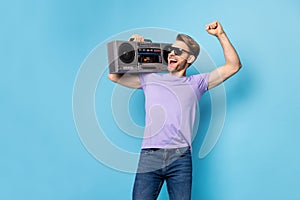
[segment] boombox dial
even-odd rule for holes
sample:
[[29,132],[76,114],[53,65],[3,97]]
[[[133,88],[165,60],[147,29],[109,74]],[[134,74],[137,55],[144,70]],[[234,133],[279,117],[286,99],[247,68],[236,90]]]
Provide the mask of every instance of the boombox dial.
[[168,56],[170,52],[169,50],[171,46],[171,44],[167,44],[169,45],[165,45],[163,49],[163,58],[166,63],[168,63]]
[[110,42],[107,44],[109,68],[110,73],[133,73],[154,72],[158,72],[167,71],[168,55],[167,47],[172,44],[162,43],[142,42],[124,41],[120,41],[116,40]]

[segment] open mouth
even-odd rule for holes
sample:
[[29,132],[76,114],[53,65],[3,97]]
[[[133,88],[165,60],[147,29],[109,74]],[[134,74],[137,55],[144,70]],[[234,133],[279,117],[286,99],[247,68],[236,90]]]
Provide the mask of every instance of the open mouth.
[[170,58],[169,60],[169,64],[172,64],[170,65],[175,64],[177,63],[177,60],[173,58]]

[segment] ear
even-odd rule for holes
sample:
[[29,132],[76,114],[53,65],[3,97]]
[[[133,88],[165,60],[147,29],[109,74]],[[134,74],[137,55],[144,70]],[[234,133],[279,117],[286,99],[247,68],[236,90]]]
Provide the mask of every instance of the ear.
[[195,56],[194,55],[190,55],[187,60],[187,62],[191,64],[192,63],[195,61]]

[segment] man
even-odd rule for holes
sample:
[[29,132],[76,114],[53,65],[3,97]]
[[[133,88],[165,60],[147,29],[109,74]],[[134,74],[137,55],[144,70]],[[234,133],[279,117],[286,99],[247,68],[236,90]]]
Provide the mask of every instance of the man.
[[[184,34],[178,34],[176,39],[171,48],[168,57],[168,74],[153,73],[139,74],[108,74],[109,79],[115,82],[131,88],[140,88],[144,90],[145,95],[146,123],[138,169],[135,180],[133,192],[133,199],[140,200],[148,200],[157,199],[164,181],[166,181],[169,197],[173,200],[185,200],[191,198],[192,173],[191,144],[192,133],[198,101],[204,92],[218,85],[234,74],[242,67],[237,53],[225,33],[220,23],[216,21],[209,24],[205,27],[208,33],[217,37],[223,49],[225,60],[225,64],[208,73],[195,75],[186,77],[186,70],[195,60],[200,52],[200,48],[196,41]],[[138,35],[133,36],[134,41],[142,42],[144,38]]]

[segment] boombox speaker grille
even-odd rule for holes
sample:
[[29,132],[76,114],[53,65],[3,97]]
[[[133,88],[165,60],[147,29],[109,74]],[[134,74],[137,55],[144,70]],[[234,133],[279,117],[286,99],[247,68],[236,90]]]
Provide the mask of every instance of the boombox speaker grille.
[[169,49],[171,46],[172,45],[166,45],[163,49],[163,53],[162,51],[164,61],[167,63],[168,63],[168,56],[170,52]]
[[119,48],[119,57],[122,62],[128,64],[132,62],[133,62],[133,61],[135,57],[135,52],[134,48],[131,44],[127,43],[122,43]]

